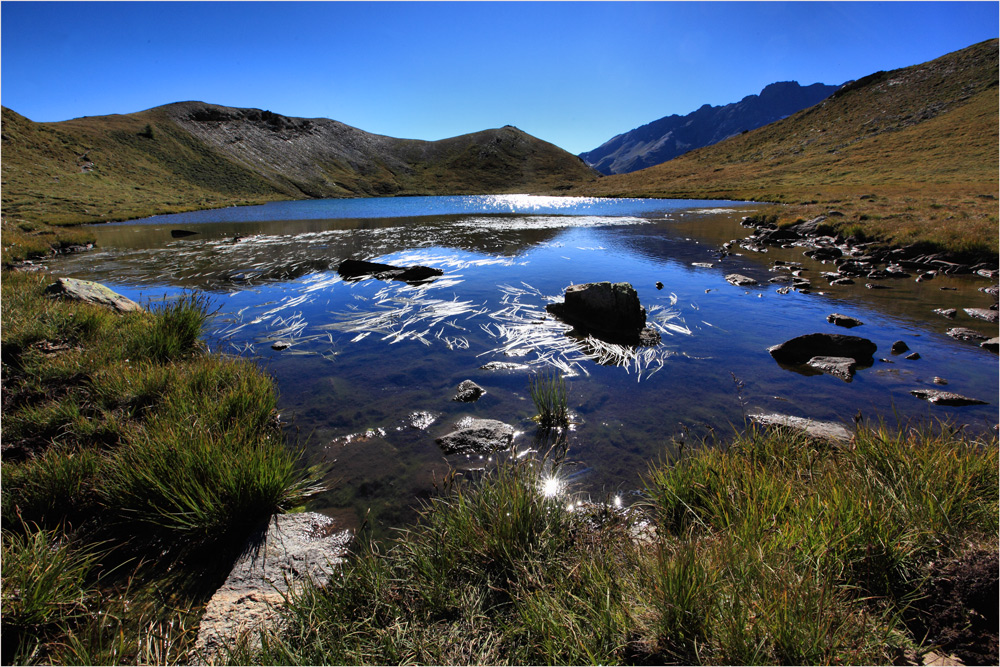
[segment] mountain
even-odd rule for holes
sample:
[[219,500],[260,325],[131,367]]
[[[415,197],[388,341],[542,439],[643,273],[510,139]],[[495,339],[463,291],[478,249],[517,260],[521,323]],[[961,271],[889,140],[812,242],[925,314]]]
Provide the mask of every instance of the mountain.
[[198,102],[181,102],[131,114],[81,118],[57,123],[36,123],[9,109],[2,108],[2,198],[4,216],[61,223],[102,221],[184,210],[286,199],[369,196],[470,194],[565,191],[596,178],[596,174],[576,156],[510,126],[434,141],[400,139],[372,134],[330,119],[289,117],[259,109],[242,109]]
[[794,81],[771,83],[757,95],[746,96],[739,102],[716,107],[707,104],[685,116],[671,115],[614,137],[594,150],[579,154],[582,159],[598,171],[606,175],[627,173],[665,162],[694,149],[710,145],[742,132],[758,128],[786,117],[798,111],[816,104],[833,94],[840,87],[818,83],[803,87]]
[[641,171],[604,177],[585,190],[589,195],[751,199],[790,204],[779,215],[789,220],[835,210],[841,215],[830,218],[844,231],[896,243],[911,243],[919,239],[957,250],[970,243],[970,250],[997,253],[998,147],[998,40],[992,39],[925,63],[887,72],[881,71],[845,85],[825,101],[780,121],[688,153],[673,160]]

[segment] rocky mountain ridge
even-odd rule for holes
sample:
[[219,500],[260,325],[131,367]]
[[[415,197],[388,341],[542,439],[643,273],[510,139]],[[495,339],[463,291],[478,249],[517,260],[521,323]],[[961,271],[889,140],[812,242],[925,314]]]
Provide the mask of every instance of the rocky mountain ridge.
[[673,114],[614,137],[597,148],[579,155],[584,161],[604,175],[628,173],[666,162],[689,151],[716,143],[732,136],[767,125],[820,102],[838,90],[840,86],[817,83],[803,87],[795,81],[773,83],[765,87],[759,95],[748,95],[738,102],[722,106],[704,105],[697,110],[683,116]]

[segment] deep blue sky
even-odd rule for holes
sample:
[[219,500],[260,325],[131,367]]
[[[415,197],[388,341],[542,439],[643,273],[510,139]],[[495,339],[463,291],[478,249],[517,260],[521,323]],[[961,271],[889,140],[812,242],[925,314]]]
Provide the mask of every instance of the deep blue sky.
[[232,106],[260,108],[291,116],[332,118],[371,132],[398,137],[433,140],[510,124],[575,153],[593,149],[615,135],[667,115],[733,102],[776,81],[837,84],[878,71],[913,65],[998,35],[1000,2],[764,2],[433,2],[306,2],[152,2],[3,2],[0,6],[2,104],[36,121],[57,121],[81,116],[133,112],[176,101],[198,100]]

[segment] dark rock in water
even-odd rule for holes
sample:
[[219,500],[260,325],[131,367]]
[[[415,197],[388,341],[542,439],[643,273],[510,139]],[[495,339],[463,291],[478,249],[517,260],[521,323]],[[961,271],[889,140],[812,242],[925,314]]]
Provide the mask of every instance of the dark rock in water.
[[275,341],[271,346],[272,349],[279,351],[286,349],[290,347],[290,343],[286,341]]
[[855,283],[851,278],[845,277],[833,280],[829,283],[832,285],[852,285]]
[[346,554],[351,540],[351,533],[347,530],[339,531],[333,520],[317,512],[275,515],[264,531],[251,539],[225,581],[208,602],[201,619],[195,644],[196,654],[204,661],[197,664],[214,664],[227,658],[227,649],[242,639],[247,640],[250,646],[259,646],[260,629],[275,627],[280,622],[281,612],[291,593],[301,590],[309,582],[321,586],[327,583]]
[[1000,286],[996,285],[985,287],[979,288],[979,292],[980,291],[996,298],[1000,295]]
[[515,431],[513,427],[497,420],[486,419],[466,418],[459,422],[456,430],[435,440],[446,454],[487,454],[508,449],[512,444]]
[[662,339],[660,333],[655,329],[648,326],[639,331],[639,345],[649,347],[657,345],[661,342]]
[[1000,313],[994,310],[981,308],[964,308],[964,311],[971,317],[993,323],[1000,321]]
[[901,340],[897,340],[892,344],[891,349],[892,354],[900,354],[909,350],[908,346],[905,342]]
[[190,236],[199,234],[199,232],[192,231],[179,229],[175,229],[170,231],[173,238],[182,238]]
[[45,294],[53,297],[79,301],[95,304],[111,308],[118,312],[142,311],[143,309],[139,304],[115,292],[102,284],[90,281],[68,278],[59,278],[56,282],[49,285],[45,290]]
[[351,259],[346,259],[339,265],[338,272],[345,280],[358,279],[370,276],[382,280],[392,279],[407,282],[420,282],[443,274],[443,270],[418,265],[410,267],[397,267],[390,265]]
[[936,375],[933,379],[933,383],[939,385],[946,385],[949,383],[944,378],[937,376]]
[[957,314],[957,310],[953,308],[939,308],[932,311],[935,313],[950,319],[954,319]]
[[739,274],[729,274],[724,277],[726,281],[735,286],[753,286],[758,284],[758,281],[752,278]]
[[816,356],[809,360],[807,365],[823,372],[840,378],[847,382],[852,380],[856,367],[856,362],[853,358],[845,357]]
[[655,285],[658,290],[662,290],[664,286],[664,285],[661,281],[657,281],[655,284]]
[[827,316],[827,321],[846,328],[851,328],[863,325],[863,322],[855,318],[837,313]]
[[836,357],[849,357],[864,365],[871,365],[877,346],[871,341],[860,337],[837,334],[815,333],[800,336],[767,349],[774,359],[781,363],[795,365],[808,363],[813,357],[821,356]]
[[852,436],[849,430],[839,423],[818,421],[775,413],[759,413],[749,415],[750,419],[758,424],[769,427],[783,427],[803,432],[812,437],[818,439],[837,442],[849,441]]
[[619,283],[601,282],[572,285],[566,289],[564,302],[548,304],[546,308],[548,312],[573,325],[592,332],[600,338],[608,338],[612,342],[640,343],[640,334],[645,330],[646,310],[640,304],[637,293],[630,283]]
[[905,359],[910,360],[917,360],[921,358],[920,354],[916,352],[912,352],[912,353],[906,356]]
[[981,347],[990,351],[997,353],[1000,349],[1000,337],[995,337],[981,343]]
[[463,380],[458,386],[456,395],[453,397],[452,401],[469,402],[477,401],[480,397],[486,393],[484,389],[471,380]]
[[969,341],[981,341],[986,340],[990,337],[986,335],[974,330],[962,327],[958,327],[947,330],[946,334],[955,339]]
[[911,394],[919,398],[926,400],[935,405],[952,406],[961,406],[987,404],[986,402],[976,399],[945,391],[925,389],[919,389],[917,390],[911,390]]

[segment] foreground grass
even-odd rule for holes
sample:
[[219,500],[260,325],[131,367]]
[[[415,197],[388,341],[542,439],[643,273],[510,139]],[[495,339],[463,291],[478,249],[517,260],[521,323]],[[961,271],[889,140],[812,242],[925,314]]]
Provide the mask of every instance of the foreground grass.
[[3,661],[76,663],[163,662],[182,659],[197,621],[200,604],[218,583],[250,532],[274,513],[302,503],[306,479],[274,420],[275,394],[271,380],[251,363],[206,355],[198,338],[208,313],[203,299],[188,297],[141,312],[120,315],[99,307],[51,300],[42,294],[50,279],[34,274],[4,272],[2,279],[3,463],[2,467],[3,611]]
[[946,429],[941,433],[862,429],[852,444],[835,448],[789,432],[748,432],[726,447],[708,447],[650,467],[644,502],[628,511],[551,494],[551,464],[523,461],[505,464],[479,486],[459,488],[430,502],[418,524],[383,551],[366,545],[326,589],[308,589],[292,600],[283,630],[262,634],[260,650],[238,647],[230,657],[234,663],[283,664],[892,664],[919,648],[922,639],[906,629],[931,561],[950,558],[979,543],[997,549],[997,442],[974,442]]

